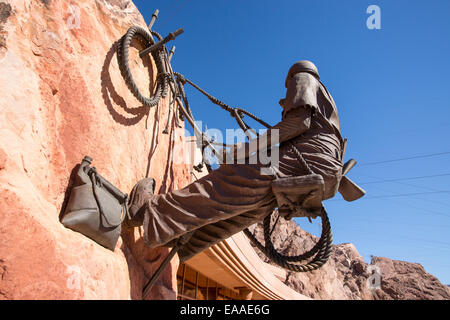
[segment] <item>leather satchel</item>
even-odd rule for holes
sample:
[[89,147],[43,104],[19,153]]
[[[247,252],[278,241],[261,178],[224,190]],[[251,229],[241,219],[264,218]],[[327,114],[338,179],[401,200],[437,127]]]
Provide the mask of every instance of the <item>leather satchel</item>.
[[69,198],[61,222],[64,226],[82,234],[88,237],[103,246],[113,251],[115,247],[121,232],[121,225],[126,215],[128,215],[128,195],[123,193],[104,178],[96,172],[96,168],[88,166],[92,163],[92,159],[86,155],[79,166]]

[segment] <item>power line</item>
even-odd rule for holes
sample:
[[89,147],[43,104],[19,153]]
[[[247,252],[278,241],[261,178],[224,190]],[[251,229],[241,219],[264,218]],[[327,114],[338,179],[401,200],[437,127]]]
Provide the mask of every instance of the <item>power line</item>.
[[381,164],[395,162],[408,160],[425,158],[438,156],[450,154],[450,152],[443,152],[439,153],[435,153],[422,155],[406,157],[402,158],[388,160],[373,162],[364,163],[359,165],[360,166],[367,166]]
[[434,200],[427,199],[416,197],[412,198],[415,199],[431,203],[433,203],[445,206],[447,209],[449,206],[449,204],[445,202]]
[[[384,196],[364,197],[358,200],[360,201],[366,199],[366,200],[379,199],[385,199],[389,200],[394,201],[396,197],[406,197],[413,196],[421,194],[427,194],[446,193],[450,193],[450,191],[438,191],[434,192],[424,192],[420,193],[400,194],[390,195]],[[402,203],[401,206],[404,206],[412,208],[431,213],[437,215],[448,217],[450,217],[450,215],[449,214],[436,211],[428,209],[422,208],[417,207],[410,204],[406,204]],[[341,202],[345,200],[343,199],[331,199],[326,201],[330,202],[341,201]],[[421,199],[425,201],[427,199]]]
[[[440,211],[431,210],[428,208],[424,208],[411,205],[411,203],[401,203],[397,200],[399,199],[391,198],[385,198],[388,200],[404,207],[408,207],[430,213],[436,215],[444,216],[446,217],[450,217],[449,213],[438,212]],[[448,204],[440,202],[433,200],[420,198],[416,197],[411,197],[414,199],[418,199],[427,202],[433,202],[443,204],[448,208]],[[372,186],[373,188],[381,190],[385,192],[393,192],[377,186]],[[375,177],[364,174],[361,175],[369,177],[371,178],[375,178]],[[395,182],[398,184],[404,184],[406,183],[400,182]],[[433,189],[430,190],[433,191],[437,191],[439,190]],[[335,199],[338,200],[340,199]],[[329,200],[332,201],[334,200]]]
[[[446,250],[450,249],[450,243],[436,240],[422,239],[424,238],[409,237],[411,236],[395,233],[397,234],[388,233],[384,231],[383,235],[388,237],[395,238],[405,239],[409,241],[413,241],[417,243],[423,244],[427,243],[432,244],[435,249],[437,245],[438,246],[442,249],[446,249]],[[372,238],[376,238],[379,239],[379,234],[365,232],[358,235],[360,237]],[[396,243],[391,243],[392,246]],[[398,244],[397,245],[404,247],[402,245]],[[359,229],[352,229],[355,230],[361,230]]]
[[[450,229],[450,225],[443,225],[441,224],[437,225],[423,224],[419,224],[405,223],[403,220],[400,225],[405,226],[420,227],[439,228]],[[372,224],[372,223],[376,224],[377,223],[386,224],[388,220],[382,220],[370,219],[363,217],[351,217],[352,222],[353,221],[359,221],[368,223]],[[389,223],[392,224],[392,218],[390,221],[389,219]]]
[[446,176],[450,176],[450,173],[446,173],[444,174],[440,174],[424,176],[410,177],[405,178],[389,179],[381,179],[378,181],[373,181],[369,182],[359,183],[357,183],[363,185],[372,184],[377,184],[389,182],[395,182],[402,181],[413,180],[438,177]]
[[450,190],[446,190],[448,191],[436,191],[428,192],[410,193],[401,194],[387,195],[379,196],[365,197],[361,199],[380,199],[385,198],[404,197],[415,196],[420,195],[437,194],[446,193],[450,193]]
[[175,14],[177,12],[187,3],[187,0],[183,1],[182,0],[178,1],[174,0],[172,4],[167,10],[167,11],[169,14],[163,18],[163,20],[159,25],[159,27],[164,26]]
[[[439,191],[438,189],[421,186],[418,186],[416,185],[403,182],[396,181],[392,183],[403,185],[404,185],[429,191],[435,191],[433,192]],[[445,205],[446,207],[450,206],[448,205],[450,204],[439,201],[434,200],[426,199],[415,197],[415,199],[418,199],[423,201],[441,204]],[[378,177],[377,177],[370,175],[364,174],[360,174],[369,178],[376,179],[382,181],[387,179],[381,179]],[[376,188],[387,192],[392,192],[385,189],[377,187],[374,188]]]

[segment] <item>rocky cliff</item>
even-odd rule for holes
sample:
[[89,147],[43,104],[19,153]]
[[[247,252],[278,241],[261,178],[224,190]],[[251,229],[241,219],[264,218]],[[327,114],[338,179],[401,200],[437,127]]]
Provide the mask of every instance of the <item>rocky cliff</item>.
[[[58,220],[71,183],[69,178],[74,167],[86,155],[92,156],[98,172],[127,194],[138,180],[147,176],[155,177],[157,183],[157,193],[185,186],[190,179],[186,166],[173,164],[170,160],[175,145],[181,146],[177,153],[182,154],[184,129],[170,124],[170,134],[161,134],[167,120],[168,101],[164,100],[156,107],[148,108],[141,105],[128,90],[120,74],[116,56],[117,42],[131,25],[146,26],[143,18],[131,1],[121,0],[1,0],[0,5],[0,110],[0,204],[0,299],[140,299],[143,284],[166,254],[168,249],[150,250],[144,248],[140,230],[124,230],[113,253],[80,234],[65,228]],[[146,96],[155,80],[153,61],[138,58],[136,46],[131,53],[132,74]],[[177,262],[176,260],[150,293],[149,298],[175,298]]]
[[[332,254],[328,262],[321,268],[309,273],[300,273],[288,272],[284,282],[289,286],[300,293],[315,299],[390,300],[390,299],[403,300],[450,299],[450,289],[432,275],[427,273],[420,264],[393,260],[382,257],[373,257],[370,264],[366,263],[352,243],[333,245]],[[303,230],[293,221],[287,221],[280,219],[273,233],[272,239],[275,246],[285,255],[298,255],[313,247],[318,238]],[[262,224],[257,224],[253,230],[255,235],[262,243],[264,238]],[[259,256],[266,262],[271,263],[264,254],[255,248]]]

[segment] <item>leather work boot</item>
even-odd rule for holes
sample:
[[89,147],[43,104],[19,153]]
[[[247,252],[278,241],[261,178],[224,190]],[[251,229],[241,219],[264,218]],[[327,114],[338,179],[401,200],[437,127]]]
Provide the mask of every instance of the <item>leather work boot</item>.
[[151,178],[144,178],[137,183],[133,188],[130,195],[129,206],[129,212],[130,218],[126,217],[126,224],[131,227],[138,227],[143,225],[145,206],[146,201],[153,196],[155,187],[155,180]]

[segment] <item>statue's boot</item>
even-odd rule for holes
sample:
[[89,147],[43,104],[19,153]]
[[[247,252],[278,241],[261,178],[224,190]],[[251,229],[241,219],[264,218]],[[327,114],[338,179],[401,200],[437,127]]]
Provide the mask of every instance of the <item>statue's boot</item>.
[[129,208],[129,217],[126,218],[126,224],[131,227],[138,227],[143,225],[144,216],[145,208],[145,203],[153,196],[155,187],[155,180],[151,178],[144,178],[137,183],[133,188],[130,195],[130,199],[128,204]]

